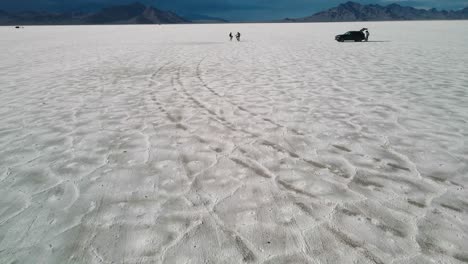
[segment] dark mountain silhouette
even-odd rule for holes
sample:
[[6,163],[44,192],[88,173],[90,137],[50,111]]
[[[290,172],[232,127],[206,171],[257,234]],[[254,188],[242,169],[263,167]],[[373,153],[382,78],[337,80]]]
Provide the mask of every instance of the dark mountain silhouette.
[[115,6],[103,9],[99,12],[89,16],[84,20],[88,24],[162,24],[185,23],[189,22],[189,21],[169,11],[162,11],[156,8],[149,6],[148,7],[140,3],[135,3],[129,5]]
[[191,22],[169,11],[163,11],[151,6],[146,6],[140,3],[134,3],[132,4],[108,7],[94,13],[76,12],[53,13],[43,12],[33,12],[9,13],[4,11],[0,11],[0,25],[13,25],[17,24],[24,25],[60,25],[103,24],[165,24],[188,23]]
[[363,5],[353,2],[346,2],[328,10],[320,12],[308,17],[296,19],[286,19],[283,21],[294,22],[333,22],[356,21],[384,21],[407,20],[445,20],[468,19],[468,8],[458,11],[441,11],[434,9],[427,10],[393,4],[386,6],[376,5],[378,4]]
[[[48,12],[27,12],[13,13],[0,10],[0,25],[57,25],[106,24],[162,24],[189,23],[192,21],[196,23],[220,23],[229,22],[224,19],[202,15],[193,14],[183,17],[169,11],[163,11],[151,6],[146,6],[137,2],[132,4],[107,7],[100,10],[91,12],[80,11],[56,13]],[[302,18],[281,20],[281,22],[333,22],[356,21],[382,21],[405,20],[447,20],[468,19],[468,7],[462,10],[456,11],[450,11],[431,9],[427,10],[393,4],[387,6],[383,6],[375,4],[365,5],[353,2],[346,2],[334,8],[314,14],[314,15]]]

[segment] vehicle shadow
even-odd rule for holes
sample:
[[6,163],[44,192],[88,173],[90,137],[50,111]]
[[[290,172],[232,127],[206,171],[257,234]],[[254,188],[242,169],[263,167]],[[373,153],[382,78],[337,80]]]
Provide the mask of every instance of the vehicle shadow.
[[378,43],[393,42],[391,41],[384,40],[382,41],[358,41],[359,42],[352,41],[344,41],[340,43]]

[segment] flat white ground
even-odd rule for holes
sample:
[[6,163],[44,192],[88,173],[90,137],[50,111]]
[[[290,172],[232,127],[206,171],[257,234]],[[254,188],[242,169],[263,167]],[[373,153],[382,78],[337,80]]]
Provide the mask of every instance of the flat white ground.
[[[254,24],[151,26],[105,26],[0,28],[0,263],[421,263],[468,263],[468,21],[460,22],[413,22],[310,24]],[[362,27],[370,28],[372,43],[336,43],[333,36]],[[242,42],[228,42],[229,31],[243,33]]]

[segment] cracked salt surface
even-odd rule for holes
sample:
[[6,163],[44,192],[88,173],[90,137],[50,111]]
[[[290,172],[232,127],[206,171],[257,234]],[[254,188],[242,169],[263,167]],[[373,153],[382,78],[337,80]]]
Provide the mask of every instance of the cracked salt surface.
[[[468,74],[468,21],[455,22],[383,22],[375,23],[212,25],[27,27],[22,31],[1,27],[0,60],[0,263],[402,263],[468,263],[468,150]],[[333,35],[364,27],[370,28],[373,38],[382,42],[360,43],[336,43]],[[245,38],[241,43],[225,41],[229,31],[240,31]]]

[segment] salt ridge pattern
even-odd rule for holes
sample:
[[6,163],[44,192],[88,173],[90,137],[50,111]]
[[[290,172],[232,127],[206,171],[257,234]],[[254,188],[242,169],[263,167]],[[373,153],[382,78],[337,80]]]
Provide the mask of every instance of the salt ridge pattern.
[[[0,49],[9,51],[0,55],[0,263],[427,263],[433,261],[444,263],[468,263],[468,161],[467,140],[468,94],[468,47],[467,21],[450,22],[382,22],[376,23],[135,26],[27,27],[22,31],[1,27]],[[333,35],[362,27],[370,27],[375,43],[336,43]],[[229,31],[242,32],[243,40],[239,43],[226,40]]]

